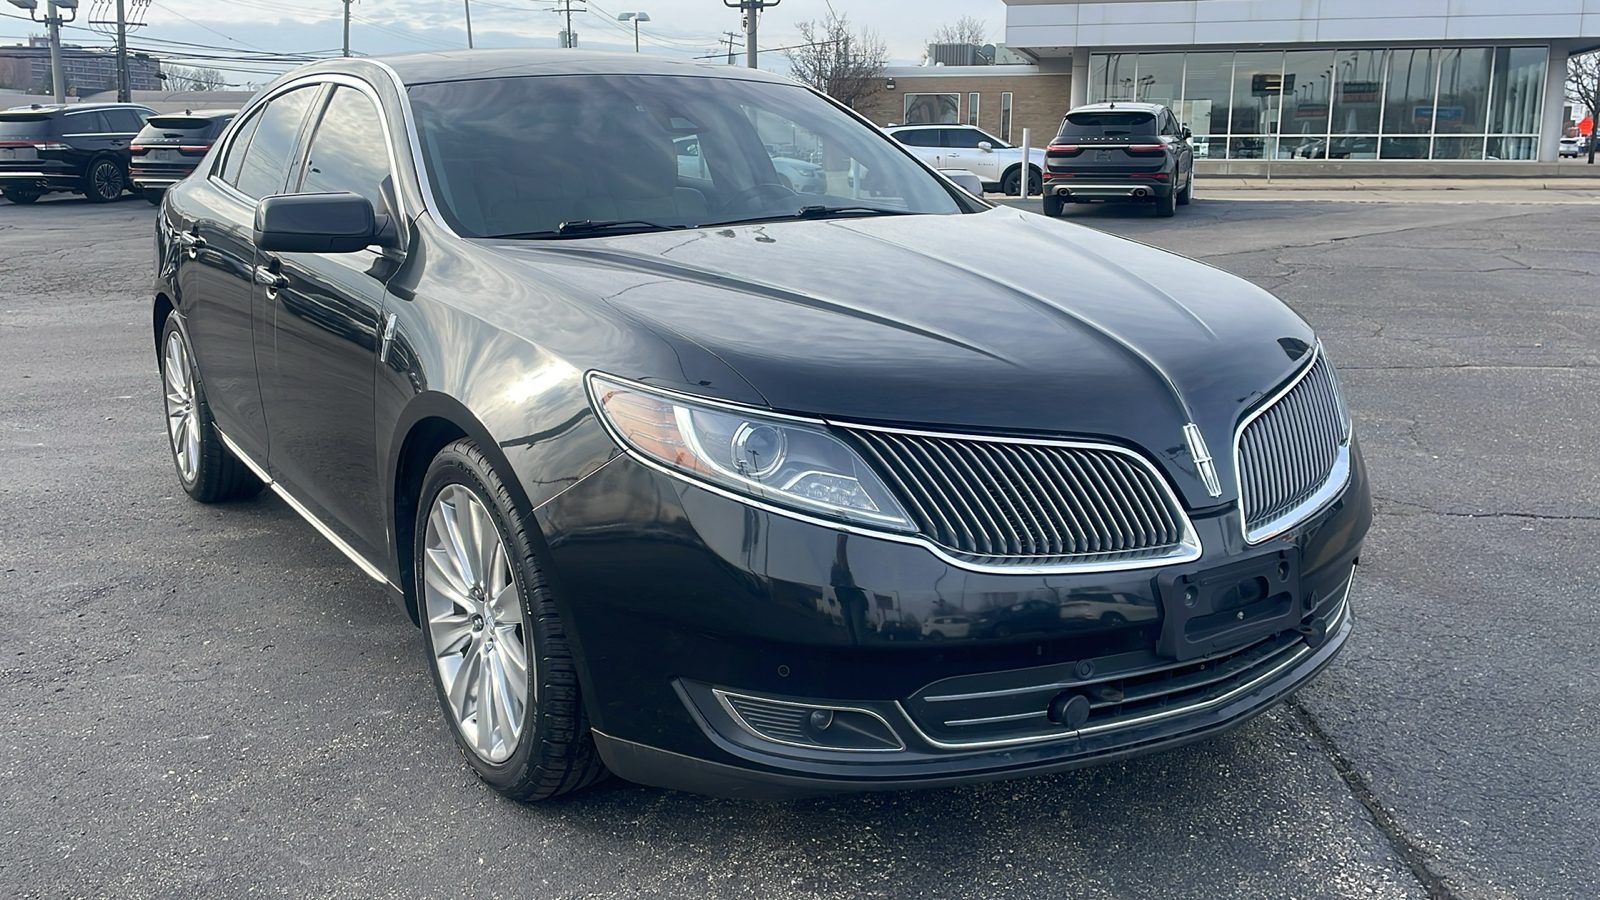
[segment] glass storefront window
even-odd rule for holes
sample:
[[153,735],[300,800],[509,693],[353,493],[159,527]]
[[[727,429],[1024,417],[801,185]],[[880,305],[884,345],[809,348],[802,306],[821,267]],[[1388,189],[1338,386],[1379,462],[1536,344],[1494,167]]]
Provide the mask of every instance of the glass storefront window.
[[1434,137],[1433,158],[1437,160],[1482,160],[1484,152],[1485,138],[1481,135],[1472,137],[1442,136]]
[[1013,92],[1002,92],[1000,96],[1000,137],[1007,142],[1012,142],[1012,122]]
[[1270,135],[1278,132],[1278,115],[1283,89],[1283,52],[1241,52],[1236,55],[1232,92],[1231,115],[1231,134],[1236,135]]
[[[1180,121],[1188,125],[1196,137],[1197,152],[1210,143],[1206,139],[1213,135],[1223,138],[1227,135],[1233,78],[1233,52],[1202,52],[1187,54],[1187,71],[1181,108],[1177,110]],[[1206,154],[1214,158],[1224,157],[1220,141],[1215,151]]]
[[1538,137],[1499,137],[1491,136],[1488,141],[1485,159],[1498,160],[1531,160],[1536,158]]
[[980,93],[968,93],[968,119],[967,124],[974,127],[979,126],[980,101],[981,97]]
[[1331,50],[1314,51],[1291,51],[1284,54],[1283,98],[1280,119],[1280,135],[1278,158],[1325,158],[1329,115],[1329,79],[1322,76],[1333,70],[1334,54]]
[[1091,102],[1102,102],[1116,100],[1132,100],[1137,63],[1137,54],[1133,53],[1096,54],[1092,60],[1090,75],[1090,96]]
[[1440,52],[1432,49],[1409,48],[1391,51],[1384,112],[1383,131],[1387,134],[1430,134],[1433,128],[1437,70]]
[[1318,77],[1329,79],[1334,85],[1332,103],[1331,131],[1335,135],[1365,135],[1378,133],[1387,56],[1387,50],[1358,50],[1337,52],[1332,71]]
[[1542,47],[1496,48],[1490,109],[1489,132],[1502,134],[1536,134],[1538,130],[1548,51]]
[[904,97],[904,113],[901,124],[910,125],[959,124],[960,93],[906,93]]
[[[1453,134],[1480,135],[1486,132],[1488,97],[1492,72],[1493,54],[1492,48],[1474,48],[1452,49],[1443,51],[1440,69],[1435,132],[1440,135]],[[1462,158],[1457,156],[1440,157],[1435,158]]]
[[1184,53],[1140,53],[1137,58],[1137,100],[1144,102],[1157,103],[1175,108],[1183,93]]

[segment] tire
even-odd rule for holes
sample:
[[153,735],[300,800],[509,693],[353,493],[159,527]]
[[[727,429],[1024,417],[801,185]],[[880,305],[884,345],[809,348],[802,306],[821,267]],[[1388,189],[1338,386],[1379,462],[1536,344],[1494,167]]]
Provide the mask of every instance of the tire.
[[1177,195],[1178,191],[1174,188],[1164,196],[1158,195],[1155,200],[1156,216],[1162,218],[1170,218],[1176,215]]
[[471,440],[461,439],[442,449],[427,470],[419,499],[415,541],[417,599],[429,669],[443,712],[468,763],[487,784],[506,797],[523,802],[543,800],[586,787],[607,775],[593,743],[564,626],[542,577],[529,537],[535,526],[525,520],[485,456]]
[[16,189],[5,189],[2,193],[7,200],[14,204],[22,205],[31,204],[37,201],[43,194],[38,192]]
[[146,188],[141,190],[141,195],[152,205],[159,206],[164,196],[164,190],[156,188]]
[[[1006,172],[1002,180],[1001,188],[1003,193],[1009,196],[1019,196],[1021,192],[1021,186],[1020,165]],[[1037,195],[1042,194],[1042,176],[1039,170],[1030,166],[1030,195]]]
[[1064,213],[1065,204],[1062,198],[1053,196],[1045,196],[1043,199],[1043,211],[1045,216],[1052,217],[1061,217]]
[[173,316],[169,316],[163,330],[160,360],[170,452],[182,487],[195,501],[207,504],[253,497],[265,486],[222,442],[215,428],[187,339]]
[[1194,191],[1194,174],[1192,169],[1182,192],[1177,199],[1177,204],[1186,206],[1192,203]]
[[90,202],[99,203],[113,202],[121,197],[127,185],[126,176],[121,166],[110,157],[102,157],[92,162],[84,178],[83,192]]

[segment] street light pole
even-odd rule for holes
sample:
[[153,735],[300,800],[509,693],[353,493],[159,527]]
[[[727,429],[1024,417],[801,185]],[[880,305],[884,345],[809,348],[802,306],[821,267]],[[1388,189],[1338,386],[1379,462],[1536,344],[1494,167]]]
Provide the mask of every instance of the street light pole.
[[465,9],[466,23],[466,32],[469,50],[473,48],[472,23],[470,9],[470,0],[463,0]]
[[[9,0],[11,5],[28,11],[33,21],[47,24],[48,28],[52,81],[55,103],[60,104],[65,103],[66,93],[62,69],[60,31],[61,25],[75,20],[79,0],[47,0],[45,16],[42,20],[37,16],[38,0]],[[60,14],[61,9],[71,10],[73,14],[71,18],[65,18]]]
[[726,7],[739,9],[745,13],[747,45],[747,68],[758,68],[758,50],[757,39],[759,14],[765,9],[777,6],[782,0],[723,0]]
[[618,15],[618,21],[627,21],[632,20],[634,25],[635,37],[635,47],[636,53],[640,52],[640,40],[639,23],[652,21],[650,17],[646,12],[625,12]]
[[343,20],[343,56],[347,58],[351,56],[350,49],[350,36],[351,6],[352,0],[343,0],[344,9]]
[[131,87],[127,51],[127,24],[125,4],[125,0],[117,0],[117,58],[118,80],[118,102],[131,102]]

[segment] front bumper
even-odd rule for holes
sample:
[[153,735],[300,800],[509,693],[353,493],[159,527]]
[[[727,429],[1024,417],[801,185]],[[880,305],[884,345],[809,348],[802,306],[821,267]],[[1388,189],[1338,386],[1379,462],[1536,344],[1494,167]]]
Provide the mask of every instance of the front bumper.
[[[939,786],[1048,773],[1166,749],[1233,728],[1273,705],[1329,664],[1351,632],[1349,587],[1372,507],[1358,447],[1353,449],[1351,476],[1341,496],[1293,531],[1260,547],[1245,547],[1235,507],[1193,514],[1206,553],[1197,564],[1107,573],[1022,576],[972,571],[950,565],[919,546],[851,534],[745,506],[621,457],[537,511],[548,545],[549,584],[567,622],[599,751],[616,774],[637,782],[714,794],[753,797]],[[1293,554],[1298,568],[1296,606],[1283,618],[1241,635],[1237,646],[1180,659],[1163,652],[1163,631],[1184,618],[1168,611],[1161,584],[1181,571],[1211,570],[1268,552]],[[771,710],[815,708],[892,731],[892,738],[852,750],[817,743],[807,725],[739,715],[725,700],[731,694]],[[1052,704],[1079,693],[1094,710],[1086,719],[1053,719]],[[921,622],[964,614],[964,629],[923,629]],[[1007,620],[997,610],[1035,610]],[[1159,684],[1187,685],[1177,694]]]

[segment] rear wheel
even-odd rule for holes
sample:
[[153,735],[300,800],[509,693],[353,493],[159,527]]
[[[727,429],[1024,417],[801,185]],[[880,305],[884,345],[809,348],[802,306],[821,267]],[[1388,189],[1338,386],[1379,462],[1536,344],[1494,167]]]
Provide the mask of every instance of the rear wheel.
[[20,205],[31,204],[38,200],[42,194],[41,192],[17,189],[6,189],[2,192],[4,197],[12,203]]
[[169,316],[163,331],[161,365],[170,448],[181,486],[196,501],[207,503],[249,498],[259,493],[264,485],[222,442],[212,419],[187,340],[174,317]]
[[1175,186],[1163,196],[1159,195],[1156,198],[1156,217],[1167,218],[1175,217],[1178,191]]
[[1043,199],[1043,210],[1045,215],[1049,217],[1059,217],[1063,215],[1065,203],[1063,199],[1059,197],[1046,195]]
[[164,190],[159,188],[142,188],[141,194],[150,204],[159,206],[164,195]]
[[92,163],[85,177],[84,193],[91,202],[101,203],[114,201],[120,198],[124,191],[126,184],[125,176],[120,164],[109,158],[99,158]]
[[1177,205],[1188,205],[1193,201],[1194,181],[1194,172],[1191,170],[1183,190],[1177,199]]
[[429,669],[447,719],[467,760],[481,778],[501,794],[519,801],[543,800],[590,785],[607,773],[594,747],[565,630],[534,557],[529,538],[533,526],[524,519],[491,465],[473,441],[462,439],[444,448],[429,466],[419,501],[415,536],[416,581]]
[[[1004,176],[1002,182],[1002,192],[1013,197],[1021,194],[1021,171],[1020,166],[1009,170]],[[1042,193],[1042,176],[1038,169],[1030,167],[1029,171],[1030,175],[1029,187],[1030,193],[1036,195]]]

